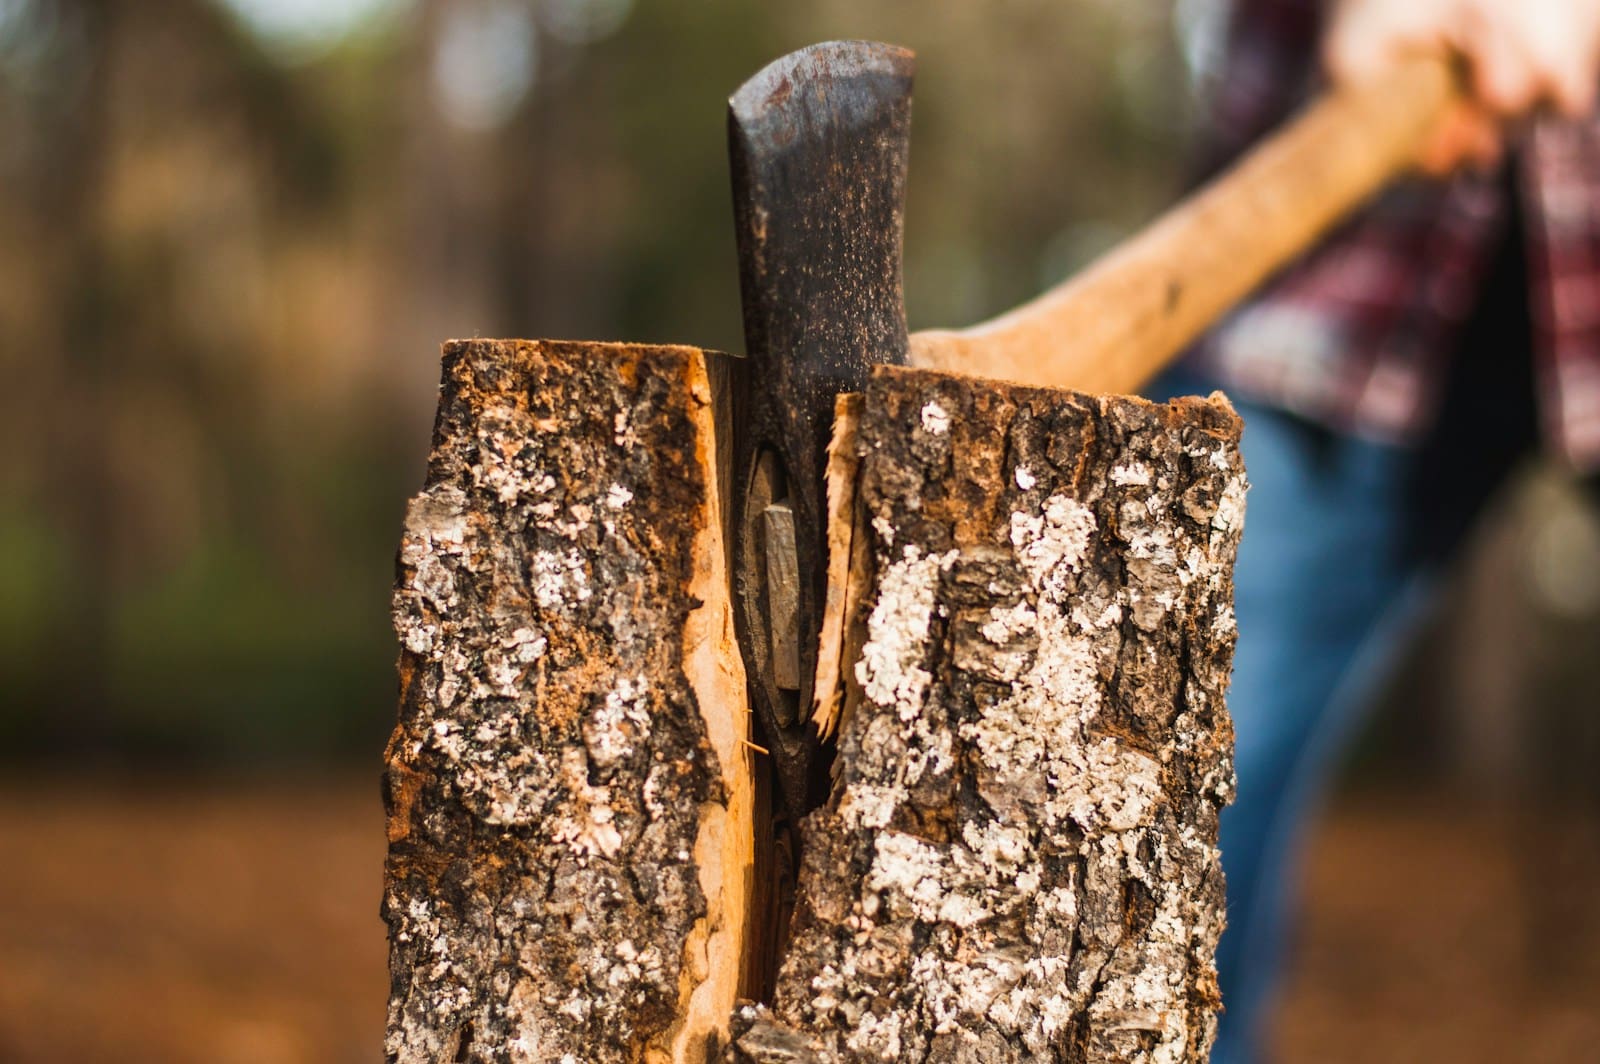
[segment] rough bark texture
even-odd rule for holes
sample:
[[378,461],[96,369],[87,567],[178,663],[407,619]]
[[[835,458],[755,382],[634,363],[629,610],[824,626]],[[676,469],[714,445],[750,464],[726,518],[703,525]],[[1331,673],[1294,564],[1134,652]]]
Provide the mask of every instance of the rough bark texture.
[[748,748],[745,676],[733,643],[725,553],[718,361],[694,349],[472,340],[448,345],[428,484],[408,510],[395,597],[402,688],[400,720],[388,752],[389,857],[383,910],[391,931],[390,1061],[1204,1061],[1218,1004],[1212,958],[1223,911],[1215,823],[1231,784],[1231,729],[1223,702],[1233,639],[1230,572],[1244,504],[1236,418],[1223,399],[1159,405],[881,367],[860,404],[851,549],[846,692],[832,797],[806,820],[796,917],[771,1006],[734,1006],[742,964],[759,971],[751,824],[761,823]]
[[858,498],[874,564],[856,676],[861,692],[843,727],[831,800],[803,824],[804,857],[793,934],[771,1009],[740,1009],[730,1061],[1205,1061],[1219,1004],[1212,959],[1223,913],[1216,819],[1231,790],[1231,726],[1223,703],[1234,638],[1230,581],[1245,492],[1236,417],[1221,397],[1156,406],[1139,400],[1023,388],[936,373],[880,368],[866,394],[858,446],[862,461]]
[[391,933],[391,992],[387,1054],[390,1061],[702,1061],[718,1047],[735,999],[750,855],[744,676],[732,643],[719,499],[711,381],[717,366],[696,349],[466,340],[446,345],[440,405],[426,487],[408,509],[394,607],[402,654],[400,721],[389,746],[386,791],[390,845],[383,910]]

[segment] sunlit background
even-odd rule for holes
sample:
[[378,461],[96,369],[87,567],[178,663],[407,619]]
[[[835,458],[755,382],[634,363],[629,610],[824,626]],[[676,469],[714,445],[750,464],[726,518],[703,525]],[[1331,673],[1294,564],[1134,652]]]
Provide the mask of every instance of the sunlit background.
[[[379,1059],[386,979],[378,901],[383,841],[376,778],[396,692],[387,599],[404,498],[420,486],[443,338],[520,335],[741,345],[724,139],[725,97],[771,57],[819,39],[872,36],[919,52],[906,256],[912,327],[961,324],[997,312],[1068,274],[1177,196],[1216,45],[1218,4],[1190,0],[0,0],[0,766],[0,1061],[366,1061]],[[1600,782],[1600,526],[1559,474],[1531,466],[1498,508],[1436,627],[1394,688],[1311,855],[1309,913],[1279,1038],[1284,1060],[1577,1060],[1600,1044]]]

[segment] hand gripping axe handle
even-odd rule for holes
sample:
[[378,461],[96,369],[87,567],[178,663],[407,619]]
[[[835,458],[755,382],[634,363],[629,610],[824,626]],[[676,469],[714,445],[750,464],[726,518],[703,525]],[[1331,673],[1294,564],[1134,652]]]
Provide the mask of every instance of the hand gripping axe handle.
[[870,42],[829,42],[781,57],[754,76],[730,98],[730,146],[748,364],[735,394],[734,474],[745,498],[733,531],[736,622],[762,739],[770,745],[785,806],[796,816],[814,805],[826,780],[817,766],[818,741],[808,722],[827,569],[823,480],[835,395],[862,389],[874,363],[896,363],[1088,391],[1123,392],[1137,389],[1243,297],[1392,179],[1406,172],[1458,93],[1455,71],[1443,58],[1416,57],[1371,85],[1325,95],[1221,175],[1074,278],[1007,314],[971,328],[906,334],[901,256],[913,57],[906,49]]

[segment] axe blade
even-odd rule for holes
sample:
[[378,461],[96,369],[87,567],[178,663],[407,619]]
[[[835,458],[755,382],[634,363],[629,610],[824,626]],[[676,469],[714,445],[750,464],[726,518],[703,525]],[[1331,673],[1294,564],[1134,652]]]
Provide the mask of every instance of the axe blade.
[[[836,394],[861,390],[874,363],[905,364],[908,354],[901,261],[914,54],[905,49],[871,41],[822,43],[779,58],[751,78],[730,98],[729,135],[747,358],[735,404],[735,484],[744,491],[744,507],[736,522],[734,566],[736,621],[762,735],[773,755],[784,803],[797,816],[812,806],[827,778],[817,764],[818,742],[808,723],[827,567],[823,476]],[[792,511],[795,586],[770,587],[767,537],[778,524],[765,518],[774,505]],[[798,689],[790,688],[794,651],[798,651]]]

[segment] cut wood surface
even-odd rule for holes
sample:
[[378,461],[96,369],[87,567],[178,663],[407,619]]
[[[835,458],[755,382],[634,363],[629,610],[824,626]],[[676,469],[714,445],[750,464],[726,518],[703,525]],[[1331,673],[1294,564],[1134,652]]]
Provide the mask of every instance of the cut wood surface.
[[426,488],[408,507],[394,603],[402,651],[400,722],[389,747],[386,789],[390,846],[383,905],[390,929],[392,986],[387,1051],[390,1061],[704,1061],[736,999],[750,861],[750,787],[743,672],[733,645],[717,484],[712,358],[695,349],[475,340],[449,343]]
[[732,640],[723,530],[737,503],[721,485],[720,358],[691,349],[475,340],[449,344],[428,484],[409,509],[394,606],[403,649],[401,719],[388,753],[389,856],[384,904],[391,931],[390,1061],[1204,1061],[1218,1004],[1212,958],[1223,917],[1215,822],[1231,786],[1231,731],[1223,701],[1233,639],[1230,576],[1244,502],[1236,417],[1221,397],[1161,405],[883,366],[851,412],[854,463],[839,461],[830,543],[850,549],[846,613],[827,637],[843,672],[832,796],[803,821],[793,922],[772,867],[769,762],[746,744],[748,693]]
[[1218,999],[1212,955],[1222,926],[1223,883],[1215,843],[1218,812],[1231,790],[1231,726],[1223,703],[1234,638],[1230,576],[1242,518],[1245,483],[1237,449],[1239,421],[1221,397],[1158,406],[1130,397],[1095,397],[887,367],[877,370],[862,407],[859,496],[874,566],[857,673],[862,695],[842,728],[832,799],[802,825],[803,861],[793,933],[771,1010],[744,1009],[732,1060],[1069,1061],[1205,1061],[1209,1056]]

